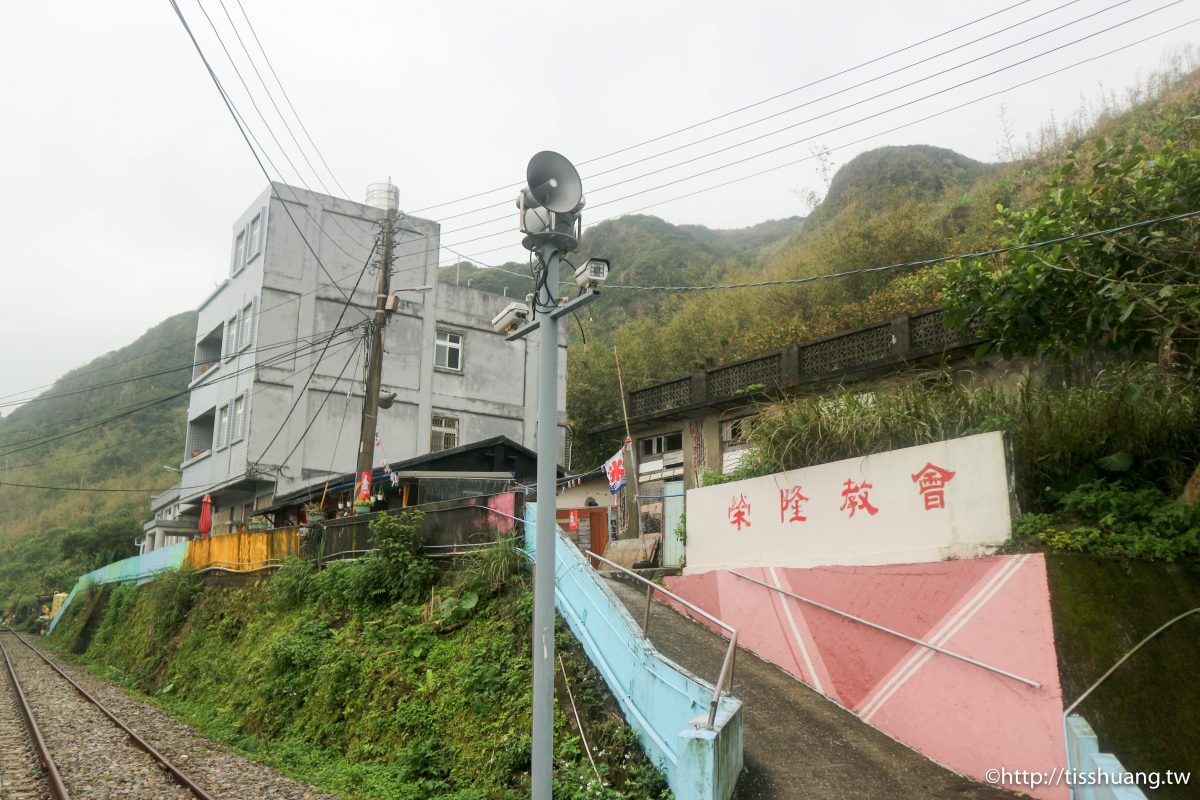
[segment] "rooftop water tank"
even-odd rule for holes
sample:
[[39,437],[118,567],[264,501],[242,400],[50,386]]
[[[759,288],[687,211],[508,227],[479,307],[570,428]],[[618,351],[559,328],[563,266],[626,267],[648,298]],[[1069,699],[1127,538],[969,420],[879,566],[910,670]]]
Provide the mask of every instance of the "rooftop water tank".
[[398,188],[389,182],[368,184],[366,198],[366,204],[383,210],[398,210]]

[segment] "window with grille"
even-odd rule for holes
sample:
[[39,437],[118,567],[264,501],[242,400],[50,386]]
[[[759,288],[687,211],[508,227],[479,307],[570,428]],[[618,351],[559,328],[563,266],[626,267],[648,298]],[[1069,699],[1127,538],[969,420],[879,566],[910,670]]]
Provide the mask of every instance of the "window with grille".
[[462,371],[462,360],[463,338],[462,334],[439,330],[436,335],[435,350],[435,365],[440,368],[455,371]]
[[438,452],[454,448],[458,445],[459,429],[459,419],[447,416],[436,415],[432,417],[430,452]]

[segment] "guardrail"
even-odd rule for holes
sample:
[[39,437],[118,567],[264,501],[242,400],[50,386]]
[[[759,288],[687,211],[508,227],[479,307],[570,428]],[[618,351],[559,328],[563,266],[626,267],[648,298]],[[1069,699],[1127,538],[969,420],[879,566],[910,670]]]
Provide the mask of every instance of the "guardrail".
[[646,603],[642,626],[643,636],[648,639],[648,630],[652,595],[656,590],[726,631],[729,635],[729,642],[710,705],[706,726],[710,730],[714,729],[715,721],[720,698],[723,693],[728,694],[727,688],[732,683],[738,633],[736,629],[692,603],[630,570],[591,551],[582,551],[587,555],[631,577],[647,586]]
[[[1064,740],[1067,748],[1067,770],[1088,771],[1094,764],[1079,763],[1074,752],[1078,745],[1072,748],[1072,741],[1090,740],[1093,746],[1096,741],[1096,737],[1082,717],[1072,716],[1072,712],[1124,663],[1146,644],[1167,629],[1191,615],[1200,613],[1200,606],[1182,613],[1164,623],[1130,649],[1063,711]],[[1125,771],[1116,759],[1110,756],[1101,765],[1104,771],[1118,772]],[[1093,752],[1090,757],[1093,762],[1104,754]],[[1076,786],[1070,785],[1071,798],[1076,798]],[[1095,793],[1090,793],[1089,797],[1094,797]],[[1074,725],[1070,724],[1072,720],[1076,721]],[[1144,798],[1144,793],[1138,792]]]

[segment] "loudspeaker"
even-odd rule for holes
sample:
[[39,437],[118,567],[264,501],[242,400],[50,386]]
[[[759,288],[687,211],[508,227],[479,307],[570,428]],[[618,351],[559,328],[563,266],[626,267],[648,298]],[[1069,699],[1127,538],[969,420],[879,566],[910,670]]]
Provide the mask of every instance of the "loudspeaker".
[[577,210],[583,198],[581,180],[577,171],[568,159],[554,151],[541,151],[531,158],[527,168],[526,206],[540,206],[557,213],[567,213]]

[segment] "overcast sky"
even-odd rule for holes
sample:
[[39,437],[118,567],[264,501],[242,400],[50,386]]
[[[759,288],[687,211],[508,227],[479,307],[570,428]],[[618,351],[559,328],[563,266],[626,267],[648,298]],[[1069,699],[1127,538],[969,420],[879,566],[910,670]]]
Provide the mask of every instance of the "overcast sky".
[[[1106,91],[1123,90],[1157,69],[1165,52],[1193,41],[1200,26],[1190,26],[994,98],[886,134],[890,129],[1185,23],[1200,14],[1197,0],[1076,0],[988,0],[984,2],[712,2],[414,3],[353,0],[325,4],[255,0],[222,0],[282,108],[289,113],[241,13],[243,6],[297,111],[333,173],[352,199],[361,200],[367,183],[391,178],[399,188],[402,209],[443,221],[443,243],[490,264],[524,256],[509,220],[454,230],[510,213],[513,189],[423,211],[429,206],[516,182],[533,152],[554,148],[580,164],[588,200],[585,223],[644,208],[672,222],[735,228],[806,211],[804,192],[824,187],[813,148],[828,147],[834,168],[862,151],[887,144],[934,143],[989,162],[1006,152],[999,129],[1002,102],[1018,144],[1052,116],[1061,120]],[[197,306],[227,272],[232,223],[266,184],[167,0],[4,3],[0,16],[0,217],[2,221],[0,396],[25,391],[127,343],[166,317]],[[290,183],[299,183],[252,107],[196,0],[178,1],[224,85]],[[202,0],[272,127],[309,184],[320,189],[250,67],[219,0]],[[786,92],[781,98],[592,163],[581,163]],[[995,12],[994,16],[840,76],[835,74]],[[804,158],[801,162],[681,200],[676,197]],[[334,183],[313,151],[306,151],[328,186]],[[1115,25],[1113,29],[1046,55],[1039,54]],[[505,206],[448,219],[500,201]]]

